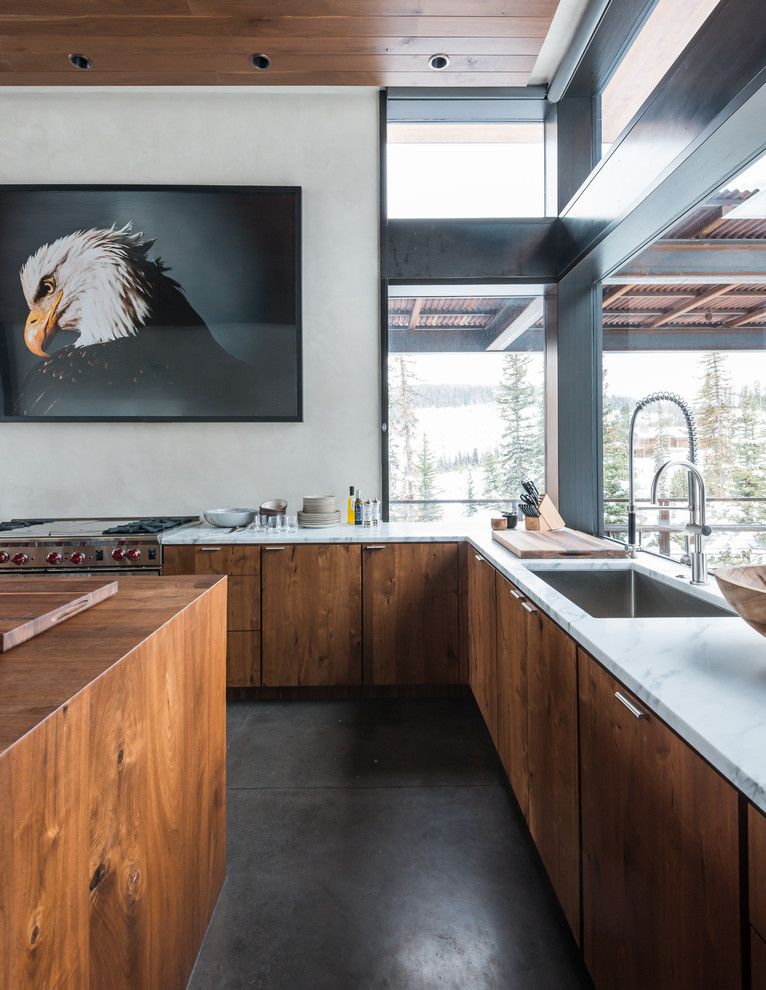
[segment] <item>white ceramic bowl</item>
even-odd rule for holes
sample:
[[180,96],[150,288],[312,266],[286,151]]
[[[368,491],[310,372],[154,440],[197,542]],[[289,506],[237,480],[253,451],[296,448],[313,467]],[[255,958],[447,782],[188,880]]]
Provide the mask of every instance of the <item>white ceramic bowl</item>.
[[203,513],[205,519],[211,526],[224,528],[239,527],[251,524],[254,520],[257,513],[257,509],[243,508],[220,508],[208,510]]

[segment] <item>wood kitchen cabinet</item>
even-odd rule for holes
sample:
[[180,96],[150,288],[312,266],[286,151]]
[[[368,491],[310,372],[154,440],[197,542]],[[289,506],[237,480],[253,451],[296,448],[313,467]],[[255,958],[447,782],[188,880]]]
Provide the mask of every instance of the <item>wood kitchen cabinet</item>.
[[524,596],[498,572],[496,578],[497,634],[497,749],[510,783],[524,816],[528,816],[529,775],[528,747],[527,652],[527,626],[530,615],[524,606]]
[[748,860],[749,882],[749,910],[750,922],[762,938],[766,940],[766,817],[752,805],[748,805]]
[[261,550],[260,546],[231,544],[216,546],[191,545],[163,547],[163,575],[201,574],[208,575],[224,574],[228,576],[227,625],[228,635],[227,658],[227,686],[234,687],[260,686],[261,680],[261,635]]
[[583,946],[586,963],[598,990],[665,987],[675,990],[732,990],[741,986],[741,949],[738,808],[738,793],[681,739],[637,701],[593,659],[580,650],[579,681],[581,756],[583,879]]
[[364,682],[379,685],[404,685],[455,684],[461,682],[458,607],[459,564],[457,543],[389,543],[365,545],[362,550],[364,639]]
[[361,546],[352,544],[305,545],[264,546],[262,566],[262,665],[264,686],[309,686],[358,685],[362,683]]
[[766,990],[766,942],[753,930],[751,930],[751,990]]
[[526,685],[528,732],[528,826],[576,941],[580,942],[580,851],[577,686],[577,650],[574,641],[531,603],[524,602],[526,614],[523,631],[526,660]]
[[494,742],[497,747],[497,655],[496,632],[495,568],[482,556],[471,549],[467,559],[467,636],[469,684]]

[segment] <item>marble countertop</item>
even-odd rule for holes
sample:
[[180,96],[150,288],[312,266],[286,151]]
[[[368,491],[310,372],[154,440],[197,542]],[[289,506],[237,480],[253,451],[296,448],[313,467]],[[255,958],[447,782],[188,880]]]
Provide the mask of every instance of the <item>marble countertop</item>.
[[371,528],[343,526],[328,529],[269,534],[253,530],[226,531],[195,525],[163,534],[163,544],[409,542],[466,540],[619,680],[649,709],[658,715],[759,808],[766,813],[766,640],[738,617],[615,619],[593,618],[535,575],[535,569],[616,569],[633,568],[717,604],[725,604],[713,577],[705,589],[691,588],[686,567],[642,553],[634,560],[568,560],[522,561],[492,539],[488,524],[467,521],[460,523],[390,523]]

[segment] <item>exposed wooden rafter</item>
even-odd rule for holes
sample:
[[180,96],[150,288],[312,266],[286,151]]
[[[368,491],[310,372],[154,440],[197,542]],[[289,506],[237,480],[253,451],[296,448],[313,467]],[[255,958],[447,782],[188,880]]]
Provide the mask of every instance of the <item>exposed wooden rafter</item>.
[[648,328],[653,329],[659,328],[669,323],[679,316],[697,309],[722,296],[735,287],[731,285],[718,285],[713,288],[694,296],[691,300],[677,305],[669,310],[665,314],[651,322]]

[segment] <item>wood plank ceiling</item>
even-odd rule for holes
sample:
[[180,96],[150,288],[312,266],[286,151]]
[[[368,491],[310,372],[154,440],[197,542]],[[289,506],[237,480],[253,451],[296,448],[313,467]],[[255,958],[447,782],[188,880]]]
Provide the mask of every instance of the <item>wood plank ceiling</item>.
[[[526,86],[559,0],[281,0],[83,0],[2,0],[0,7],[0,85],[324,85],[383,86]],[[446,53],[450,63],[441,71],[429,67],[429,56]],[[68,61],[71,54],[85,55],[91,68],[80,70]],[[269,67],[261,70],[250,63],[253,54],[267,55]]]

